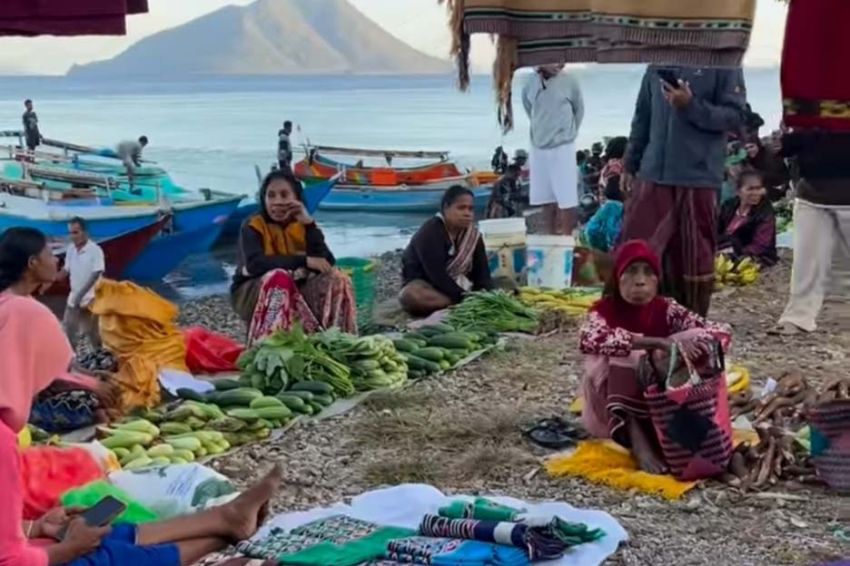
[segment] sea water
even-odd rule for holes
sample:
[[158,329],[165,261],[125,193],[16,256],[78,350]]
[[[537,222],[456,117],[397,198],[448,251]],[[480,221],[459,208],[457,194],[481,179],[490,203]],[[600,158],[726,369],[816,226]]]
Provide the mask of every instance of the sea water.
[[[526,76],[517,77],[514,96],[515,130],[505,135],[497,124],[494,94],[489,77],[474,77],[469,92],[459,92],[451,75],[426,77],[190,77],[183,80],[87,79],[56,77],[0,77],[0,130],[20,128],[24,99],[33,98],[43,136],[99,147],[115,147],[120,141],[146,135],[152,140],[144,155],[169,171],[178,183],[191,188],[207,188],[239,194],[253,194],[257,188],[255,165],[266,171],[276,159],[277,132],[287,118],[297,125],[294,142],[371,148],[449,150],[463,166],[487,168],[495,146],[502,145],[509,151],[528,147],[528,126],[519,97]],[[584,91],[586,114],[577,143],[585,148],[607,136],[627,135],[643,69],[635,66],[611,67],[592,66],[575,70]],[[421,216],[348,213],[318,213],[332,249],[339,256],[366,256],[402,247],[423,220]],[[782,113],[778,69],[751,69],[746,72],[749,102],[764,118],[769,129],[778,123]],[[211,283],[203,290],[219,290],[232,264],[232,251],[220,257],[193,259],[172,280]]]

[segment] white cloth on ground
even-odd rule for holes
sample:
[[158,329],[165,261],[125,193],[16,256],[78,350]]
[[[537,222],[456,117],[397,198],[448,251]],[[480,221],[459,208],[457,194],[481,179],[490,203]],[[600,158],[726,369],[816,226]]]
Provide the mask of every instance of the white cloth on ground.
[[[69,272],[70,287],[71,291],[68,298],[68,304],[72,305],[82,289],[87,284],[94,273],[105,271],[105,258],[101,247],[92,240],[88,240],[86,244],[79,250],[73,243],[67,247],[65,258],[65,269]],[[84,307],[89,305],[94,300],[95,292],[93,285],[82,298],[80,304]]]
[[832,263],[836,246],[840,245],[850,253],[850,209],[843,207],[831,208],[812,204],[797,198],[794,213],[794,251],[790,297],[784,312],[780,319],[780,324],[791,324],[807,332],[814,332],[817,327],[816,320],[823,305],[832,269]]
[[171,369],[162,369],[159,374],[159,382],[162,388],[166,389],[170,393],[176,396],[178,389],[189,389],[198,393],[203,394],[215,390],[215,386],[211,383],[207,381],[197,379],[191,374],[177,370]]
[[[325,508],[318,508],[307,511],[282,514],[269,521],[254,538],[258,540],[266,536],[272,528],[280,528],[287,532],[311,522],[340,514],[382,525],[417,529],[426,514],[438,514],[439,508],[457,499],[474,500],[468,496],[446,496],[434,487],[418,484],[407,484],[390,488],[367,492],[352,499],[350,505],[338,504]],[[565,521],[585,523],[591,528],[602,528],[607,534],[601,540],[575,547],[561,560],[538,563],[553,566],[598,566],[618,550],[619,545],[628,540],[628,534],[612,516],[602,511],[578,509],[562,502],[529,503],[509,497],[493,496],[489,497],[498,503],[528,510],[523,516],[530,520],[536,518],[550,519],[556,515]]]
[[530,182],[529,197],[531,206],[537,206],[549,204],[557,204],[560,209],[569,209],[577,207],[579,203],[578,190],[578,169],[576,158],[575,144],[571,143],[548,149],[532,148],[530,152]]

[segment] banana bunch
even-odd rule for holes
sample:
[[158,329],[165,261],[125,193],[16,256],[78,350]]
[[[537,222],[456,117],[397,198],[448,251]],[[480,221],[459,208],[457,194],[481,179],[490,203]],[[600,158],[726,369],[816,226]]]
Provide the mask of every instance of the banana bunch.
[[574,316],[583,316],[600,297],[601,293],[595,289],[586,289],[570,288],[562,290],[556,290],[525,287],[520,290],[520,300],[531,307],[544,311],[559,311]]
[[715,258],[715,289],[719,290],[729,286],[749,286],[754,284],[758,281],[760,273],[760,268],[758,264],[750,258],[745,258],[736,263],[726,255],[720,254]]

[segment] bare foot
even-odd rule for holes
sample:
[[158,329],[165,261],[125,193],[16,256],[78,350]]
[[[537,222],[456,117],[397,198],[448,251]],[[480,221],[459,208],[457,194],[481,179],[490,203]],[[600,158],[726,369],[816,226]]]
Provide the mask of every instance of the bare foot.
[[632,452],[641,470],[651,474],[659,475],[669,473],[669,469],[661,456],[648,436],[641,423],[635,419],[630,419],[628,426]]
[[250,539],[256,532],[268,514],[268,504],[280,487],[282,475],[282,471],[279,465],[275,465],[269,473],[256,484],[245,491],[232,502],[221,508],[230,538],[239,541]]

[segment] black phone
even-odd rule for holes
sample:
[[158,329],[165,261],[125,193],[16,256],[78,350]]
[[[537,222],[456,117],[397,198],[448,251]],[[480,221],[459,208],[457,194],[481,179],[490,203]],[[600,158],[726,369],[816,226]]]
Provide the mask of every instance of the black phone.
[[676,74],[672,69],[659,69],[657,72],[660,78],[671,87],[676,89],[680,88],[679,78]]
[[[114,497],[110,496],[106,496],[93,506],[84,511],[81,516],[87,525],[94,527],[102,527],[108,525],[123,513],[128,506]],[[68,527],[65,527],[60,534],[60,539],[64,539]]]

